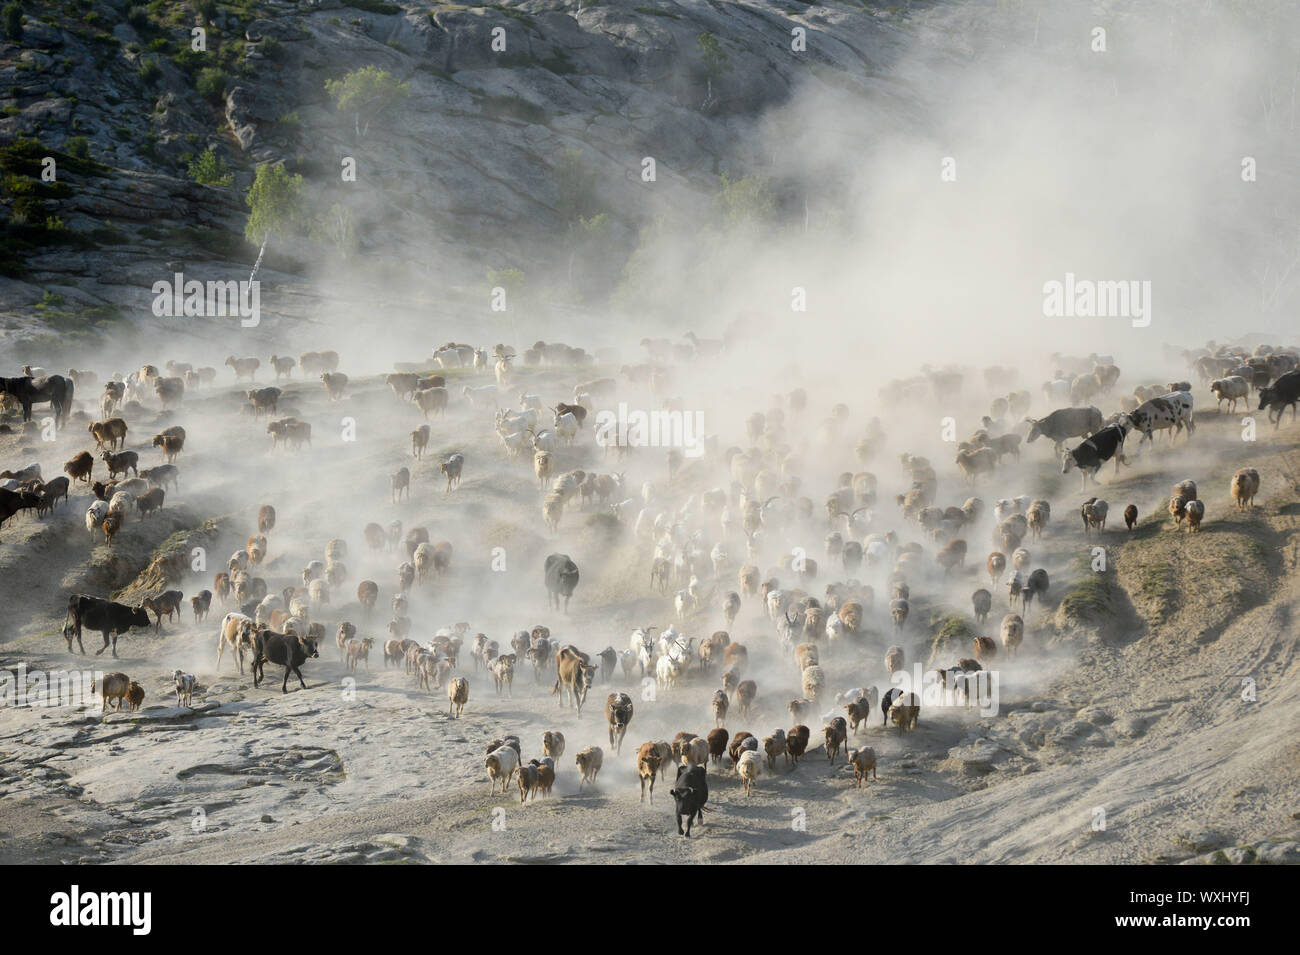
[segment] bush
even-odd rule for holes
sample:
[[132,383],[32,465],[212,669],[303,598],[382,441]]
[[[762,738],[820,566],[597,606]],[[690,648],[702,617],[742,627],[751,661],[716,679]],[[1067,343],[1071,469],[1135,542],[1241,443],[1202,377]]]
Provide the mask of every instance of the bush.
[[229,167],[215,151],[212,146],[189,163],[188,172],[192,180],[205,185],[216,186],[230,186],[233,182],[233,175]]
[[218,9],[217,0],[200,0],[197,4],[197,9],[199,13],[203,18],[206,24],[211,24],[214,20],[218,13]]
[[22,20],[23,16],[21,5],[15,1],[4,6],[2,13],[4,32],[9,39],[15,42],[21,41],[23,34]]
[[155,60],[150,59],[140,61],[138,73],[142,81],[147,84],[153,84],[158,80],[162,72],[161,68]]
[[87,160],[91,159],[90,152],[89,142],[86,136],[76,136],[68,139],[66,146],[66,153],[80,159]]
[[205,99],[215,104],[219,104],[224,96],[228,77],[222,70],[215,68],[208,68],[200,71],[195,84],[197,92]]

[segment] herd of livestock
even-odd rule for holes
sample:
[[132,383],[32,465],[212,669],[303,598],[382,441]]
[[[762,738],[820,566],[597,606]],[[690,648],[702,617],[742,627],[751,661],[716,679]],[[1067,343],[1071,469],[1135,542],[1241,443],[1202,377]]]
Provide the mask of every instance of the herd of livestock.
[[[860,787],[876,775],[877,755],[868,745],[850,746],[877,717],[903,734],[917,727],[924,694],[907,677],[907,625],[918,587],[942,598],[964,578],[969,545],[985,542],[988,584],[969,595],[975,630],[985,630],[1000,589],[1011,607],[992,634],[974,637],[969,654],[928,674],[959,700],[969,702],[998,657],[1013,659],[1024,641],[1029,608],[1049,595],[1049,575],[1028,550],[1050,527],[1052,504],[1047,498],[996,495],[1009,459],[1018,463],[1040,437],[1055,446],[1053,471],[1079,471],[1085,490],[1111,460],[1117,476],[1145,446],[1195,440],[1197,400],[1233,411],[1248,401],[1277,428],[1300,399],[1300,351],[1290,347],[1209,346],[1184,354],[1189,380],[1119,386],[1121,371],[1108,356],[1051,356],[1052,377],[1038,388],[1005,392],[1015,369],[938,370],[886,383],[870,401],[884,413],[920,402],[941,409],[976,391],[990,401],[978,429],[953,445],[952,466],[913,453],[890,453],[879,417],[854,430],[849,406],[838,404],[817,420],[809,393],[799,388],[746,415],[719,408],[737,427],[705,436],[698,461],[672,446],[653,451],[597,441],[594,416],[627,397],[683,414],[682,367],[726,358],[729,341],[644,339],[638,364],[564,344],[537,342],[520,356],[509,346],[442,345],[421,367],[400,366],[384,380],[409,437],[410,464],[392,472],[386,506],[410,515],[413,476],[439,429],[463,448],[438,461],[442,495],[453,495],[479,455],[494,458],[481,469],[517,468],[538,482],[537,528],[558,542],[581,531],[571,513],[601,514],[638,545],[640,575],[663,606],[664,620],[598,650],[555,638],[544,624],[493,637],[464,623],[429,629],[409,616],[411,593],[452,571],[453,545],[401,520],[347,527],[291,580],[266,569],[278,518],[273,502],[247,501],[248,540],[196,594],[164,589],[131,607],[103,595],[73,593],[67,597],[63,633],[69,654],[89,629],[116,658],[118,636],[190,613],[197,627],[218,611],[216,670],[228,651],[259,687],[267,663],[283,668],[282,693],[332,637],[349,672],[370,664],[371,649],[411,676],[411,692],[442,691],[453,719],[470,703],[471,687],[513,695],[515,671],[525,667],[578,715],[597,682],[624,684],[604,699],[608,746],[587,745],[574,755],[582,788],[595,785],[604,760],[620,760],[625,734],[659,698],[695,694],[708,732],[644,741],[633,752],[643,798],[653,802],[656,778],[671,779],[679,832],[687,836],[706,814],[710,772],[738,780],[749,794],[762,776],[796,766],[820,739],[829,764],[843,757]],[[311,452],[311,421],[276,414],[285,389],[317,378],[325,402],[339,401],[362,382],[339,371],[340,355],[326,351],[261,359],[229,356],[224,371],[173,360],[102,379],[87,369],[61,375],[30,367],[0,382],[0,434],[53,427],[86,443],[53,477],[51,461],[11,460],[0,475],[0,528],[28,511],[38,521],[81,494],[87,532],[110,549],[128,519],[147,520],[180,488],[188,437],[185,427],[145,428],[163,409],[184,414],[186,395],[226,387],[239,389],[243,428],[264,436],[268,451]],[[515,733],[485,741],[484,767],[494,792],[516,784],[521,801],[549,795],[566,748],[559,729],[545,732],[532,759]],[[799,694],[785,704],[792,725],[757,734],[727,726],[757,718],[760,675],[786,666]],[[562,620],[581,591],[576,536],[539,568],[552,610]],[[346,620],[349,543],[398,560],[392,581],[360,580]],[[1174,522],[1196,532],[1206,517],[1206,502],[1194,479],[1175,484],[1167,507]],[[116,671],[101,677],[102,707],[143,704],[141,684]],[[1257,468],[1242,467],[1228,489],[1238,508],[1252,507],[1262,481]],[[1104,532],[1111,504],[1095,493],[1078,505],[1085,534]],[[189,706],[200,680],[175,670],[176,705]],[[369,623],[383,591],[390,591],[391,618],[380,632]],[[635,484],[613,467],[640,467],[647,480]],[[816,557],[804,545],[811,530],[821,539]],[[1138,509],[1128,503],[1122,517],[1132,530]],[[826,470],[808,467],[812,446]]]

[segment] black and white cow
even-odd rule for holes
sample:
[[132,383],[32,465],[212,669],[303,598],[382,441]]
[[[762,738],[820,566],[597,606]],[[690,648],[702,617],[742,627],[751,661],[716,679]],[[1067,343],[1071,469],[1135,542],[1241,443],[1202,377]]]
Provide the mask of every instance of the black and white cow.
[[1090,476],[1094,478],[1102,465],[1113,458],[1116,462],[1115,468],[1117,474],[1121,463],[1126,463],[1123,453],[1123,446],[1129,430],[1126,416],[1121,415],[1120,420],[1108,425],[1092,435],[1075,448],[1065,453],[1062,459],[1062,474],[1067,473],[1076,467],[1080,470],[1084,488]]
[[1127,416],[1132,424],[1132,429],[1142,433],[1139,447],[1148,440],[1153,440],[1153,433],[1159,430],[1174,429],[1171,440],[1186,427],[1189,438],[1195,429],[1193,417],[1193,398],[1187,391],[1174,391],[1159,397],[1147,400]]

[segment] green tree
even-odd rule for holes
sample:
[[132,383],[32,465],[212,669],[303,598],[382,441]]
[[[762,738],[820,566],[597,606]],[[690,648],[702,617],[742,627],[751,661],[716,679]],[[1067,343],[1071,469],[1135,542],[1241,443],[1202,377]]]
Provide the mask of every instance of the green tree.
[[301,175],[291,174],[281,165],[266,164],[258,167],[255,179],[245,198],[251,212],[245,228],[245,236],[249,241],[260,245],[259,254],[249,281],[254,279],[260,267],[267,243],[272,235],[285,235],[301,223],[303,179]]
[[572,148],[561,151],[554,166],[553,173],[556,190],[556,207],[567,228],[573,228],[580,219],[600,214],[600,205],[596,191],[597,174],[583,161],[581,151]]
[[730,60],[728,55],[718,39],[710,33],[705,32],[697,35],[697,43],[704,66],[706,78],[706,98],[702,108],[709,109],[714,103],[713,85],[715,80],[719,80],[729,67]]
[[314,233],[332,243],[342,259],[348,259],[354,256],[360,247],[354,216],[349,208],[339,203],[335,203],[319,218],[314,227]]
[[768,183],[759,177],[750,174],[736,180],[724,172],[721,177],[721,188],[715,199],[715,203],[725,226],[729,228],[744,227],[762,223],[772,217],[776,208],[776,202]]
[[214,148],[210,147],[190,162],[188,166],[188,173],[191,179],[201,184],[213,186],[230,186],[233,182],[233,173],[223,159],[216,153]]
[[[348,72],[341,80],[327,80],[325,84],[326,93],[335,101],[338,110],[353,113],[357,136],[367,135],[370,121],[390,111],[409,95],[411,84],[398,81],[391,73],[376,66],[372,65]],[[359,116],[364,112],[368,118],[363,131]]]

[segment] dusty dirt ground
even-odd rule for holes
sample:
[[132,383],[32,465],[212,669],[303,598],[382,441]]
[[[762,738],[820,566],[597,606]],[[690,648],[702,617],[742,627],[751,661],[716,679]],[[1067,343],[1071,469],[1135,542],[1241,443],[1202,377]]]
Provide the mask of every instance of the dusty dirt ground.
[[[649,702],[620,676],[597,683],[581,716],[557,705],[550,682],[520,662],[511,697],[499,697],[465,646],[459,670],[472,684],[463,719],[449,719],[444,691],[423,692],[399,669],[385,669],[381,650],[399,555],[369,552],[359,532],[366,522],[399,519],[456,545],[452,572],[412,591],[416,638],[459,620],[505,644],[513,631],[544,622],[558,639],[591,651],[624,647],[634,626],[669,624],[673,604],[648,588],[649,555],[630,528],[573,507],[552,539],[540,521],[540,494],[527,463],[506,462],[486,415],[456,401],[417,465],[404,435],[422,421],[417,410],[399,405],[378,376],[354,379],[343,402],[328,405],[317,382],[292,380],[279,409],[315,422],[313,449],[270,454],[262,422],[241,417],[227,369],[218,388],[189,395],[178,411],[134,420],[128,445],[158,464],[148,437],[168,423],[189,424],[180,486],[159,516],[132,519],[111,550],[84,530],[85,490],[45,520],[24,513],[0,528],[1,662],[6,670],[121,669],[148,692],[142,712],[100,715],[99,706],[0,708],[0,863],[453,862],[1100,863],[1300,861],[1300,678],[1296,655],[1300,600],[1300,426],[1261,427],[1256,444],[1242,443],[1236,417],[1204,412],[1191,449],[1160,443],[1117,477],[1107,465],[1100,492],[1111,502],[1105,574],[1088,570],[1077,475],[1062,476],[1041,444],[1024,448],[1028,493],[1052,499],[1054,517],[1042,541],[1027,545],[1053,578],[1045,606],[1032,608],[1020,658],[1000,661],[999,713],[923,709],[918,730],[905,736],[874,718],[849,744],[875,747],[880,777],[858,790],[843,759],[828,763],[815,717],[813,746],[798,767],[765,774],[747,798],[732,770],[710,766],[710,816],[689,841],[676,836],[667,780],[641,805],[633,755],[640,741],[711,729],[708,705],[718,677],[696,674]],[[208,568],[167,584],[194,594],[251,534],[259,503],[280,511],[263,574],[276,592],[334,536],[348,541],[348,582],[314,615],[332,636],[305,668],[308,687],[281,694],[278,666],[259,689],[226,658],[215,668],[219,606],[199,625],[191,617],[119,639],[120,660],[67,653],[60,634],[68,592],[113,593],[130,602],[162,587],[154,554],[205,546]],[[986,585],[987,532],[979,530],[964,568],[928,587],[915,583],[912,616],[900,642],[924,666],[946,614],[959,614],[974,632],[996,633],[1007,596],[999,587],[987,628],[970,617],[969,591]],[[726,724],[761,736],[792,724],[785,704],[800,693],[795,664],[781,655],[773,625],[751,598],[733,628],[762,673],[755,717]],[[522,738],[525,759],[540,755],[542,731],[560,729],[568,740],[553,795],[521,806],[517,789],[491,796],[483,762],[486,741],[510,732]],[[829,656],[830,690],[887,682],[882,656],[893,638],[880,586],[862,643]],[[41,460],[48,478],[85,443],[83,422],[49,445],[30,432],[0,436],[0,461]],[[569,615],[547,609],[540,562],[553,549],[572,554],[584,574]],[[1208,511],[1198,536],[1173,529],[1162,507],[1175,480],[1196,478]],[[601,705],[611,688],[632,692],[637,710],[620,757],[609,751]],[[331,638],[342,618],[378,640],[367,670],[349,673]],[[616,465],[589,442],[560,453],[560,468],[635,469],[663,481],[660,457]],[[1228,493],[1230,474],[1246,464],[1260,469],[1264,487],[1253,511],[1237,512]],[[596,787],[580,792],[573,754],[590,743],[608,750]],[[573,371],[521,372],[518,390],[567,390]],[[453,449],[467,455],[464,484],[447,496],[436,464]],[[174,706],[170,672],[193,671],[200,684],[193,710]],[[405,462],[414,473],[410,502],[390,503],[387,475]],[[363,577],[380,582],[380,604],[367,621],[353,595]],[[717,599],[684,625],[701,636],[724,626]],[[987,501],[1023,491],[1017,481],[975,488]],[[1118,514],[1132,500],[1143,516],[1130,534]],[[946,478],[939,497],[959,501],[970,491]],[[345,416],[356,420],[357,441],[338,440]],[[884,479],[880,511],[895,516]],[[966,643],[936,655],[969,656]],[[506,569],[490,571],[495,547]]]

